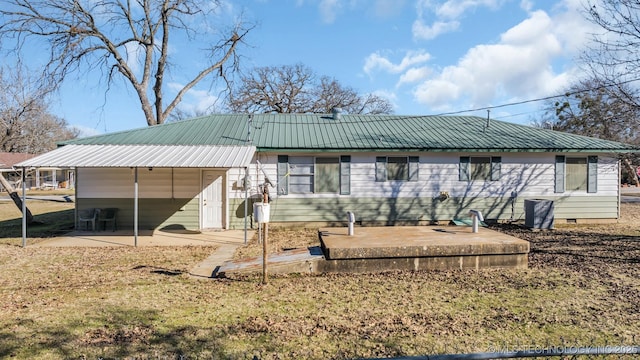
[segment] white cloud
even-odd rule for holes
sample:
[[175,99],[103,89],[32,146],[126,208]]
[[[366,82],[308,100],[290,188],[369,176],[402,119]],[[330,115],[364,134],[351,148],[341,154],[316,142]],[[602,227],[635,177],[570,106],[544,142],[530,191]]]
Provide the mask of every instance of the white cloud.
[[328,23],[332,23],[335,21],[337,14],[341,7],[341,4],[339,0],[321,0],[318,6],[321,16],[324,22]]
[[417,67],[415,68],[411,68],[401,75],[399,80],[396,86],[400,86],[404,84],[416,83],[425,79],[432,73],[431,69],[427,67]]
[[376,0],[373,7],[373,13],[376,17],[381,18],[388,18],[399,14],[404,6],[404,0]]
[[[191,88],[185,95],[179,106],[181,109],[190,113],[197,114],[209,112],[214,108],[218,101],[218,97],[214,95],[210,92],[205,90],[200,90]],[[185,85],[173,82],[167,86],[174,91],[177,92]]]
[[[450,0],[437,2],[429,0],[420,0],[417,4],[417,19],[413,22],[412,31],[414,39],[423,40],[430,40],[435,38],[442,34],[452,32],[458,30],[460,26],[459,19],[467,12],[479,7],[486,7],[496,9],[506,0]],[[435,17],[435,21],[429,25],[424,19]]]
[[144,49],[139,43],[129,42],[124,45],[125,49],[126,58],[125,60],[127,64],[132,71],[137,74],[141,69],[142,60],[145,54]]
[[449,0],[437,6],[435,11],[436,15],[443,18],[456,19],[463,15],[466,12],[470,10],[478,7],[482,7],[497,8],[505,0]]
[[442,34],[451,32],[457,30],[461,24],[457,21],[437,21],[430,25],[425,24],[422,19],[418,19],[414,21],[412,27],[412,31],[414,39],[430,40],[435,38]]
[[390,60],[378,53],[371,54],[365,59],[364,72],[369,75],[376,70],[381,70],[395,74],[403,72],[408,68],[418,64],[421,64],[431,59],[431,55],[424,50],[408,51],[399,64],[395,64]]
[[76,128],[79,132],[79,136],[77,137],[82,138],[92,136],[100,135],[103,133],[98,130],[94,128],[89,127],[80,125],[72,125],[72,128]]
[[553,63],[561,59],[570,59],[585,41],[580,32],[585,26],[580,13],[574,8],[566,7],[551,16],[543,11],[533,11],[528,18],[502,34],[498,43],[478,45],[472,48],[454,65],[446,66],[432,77],[415,87],[414,96],[417,101],[438,110],[445,109],[453,104],[463,101],[466,107],[477,107],[490,105],[498,99],[528,99],[555,93],[567,85],[575,70],[571,67],[554,71]]
[[532,10],[533,6],[533,1],[529,0],[521,0],[520,7],[524,10],[528,12]]
[[[320,17],[322,21],[328,24],[334,23],[339,15],[343,15],[348,12],[365,13],[374,17],[385,19],[399,15],[405,5],[406,0],[341,0],[295,0],[295,7],[310,6],[317,6]],[[262,2],[267,0],[258,0]],[[359,17],[361,14],[357,14]]]

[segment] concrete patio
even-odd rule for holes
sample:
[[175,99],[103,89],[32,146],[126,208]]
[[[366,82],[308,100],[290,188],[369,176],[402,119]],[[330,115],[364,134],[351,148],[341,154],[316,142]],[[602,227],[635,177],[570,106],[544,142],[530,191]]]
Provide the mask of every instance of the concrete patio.
[[[245,234],[244,230],[206,231],[202,232],[185,230],[168,231],[159,231],[141,230],[138,235],[138,239],[137,246],[218,246],[227,244],[240,245],[244,244],[244,238]],[[135,242],[133,232],[129,231],[98,231],[94,232],[90,231],[74,231],[62,236],[50,238],[29,246],[40,247],[97,247],[120,246],[134,246]],[[250,240],[255,232],[251,230],[247,232],[247,239]]]

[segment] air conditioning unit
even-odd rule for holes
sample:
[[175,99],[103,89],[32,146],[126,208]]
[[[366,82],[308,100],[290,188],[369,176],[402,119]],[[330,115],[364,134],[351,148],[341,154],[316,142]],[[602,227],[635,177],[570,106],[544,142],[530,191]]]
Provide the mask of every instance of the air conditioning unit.
[[534,229],[554,229],[554,201],[541,199],[525,199],[524,203],[525,209],[525,226]]

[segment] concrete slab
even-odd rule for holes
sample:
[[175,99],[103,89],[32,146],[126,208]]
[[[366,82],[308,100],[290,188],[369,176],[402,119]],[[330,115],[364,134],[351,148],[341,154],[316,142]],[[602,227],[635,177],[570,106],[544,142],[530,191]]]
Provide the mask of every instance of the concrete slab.
[[[154,231],[144,230],[139,232],[137,246],[219,246],[227,244],[235,244],[240,245],[244,243],[245,230],[204,231],[204,232],[184,230],[172,231]],[[86,231],[74,231],[63,236],[50,238],[29,246],[40,247],[97,247],[120,246],[135,246],[135,241],[132,231],[117,231],[113,232],[107,231],[96,232]],[[255,231],[247,231],[247,239],[251,239]]]
[[[318,263],[324,260],[324,256],[320,247],[311,247],[304,249],[295,249],[273,254],[268,254],[267,262],[268,266],[268,273],[276,274],[281,273],[317,273]],[[226,262],[220,267],[215,275],[219,277],[223,277],[228,273],[251,273],[262,272],[263,260],[261,256],[237,260],[231,260]]]
[[320,230],[322,246],[328,260],[351,259],[400,258],[461,256],[519,254],[527,254],[530,248],[528,242],[493,230],[482,228],[476,233],[471,232],[471,227],[443,226],[413,226],[409,227],[360,227],[355,229],[353,236],[348,236],[346,228],[328,228]]

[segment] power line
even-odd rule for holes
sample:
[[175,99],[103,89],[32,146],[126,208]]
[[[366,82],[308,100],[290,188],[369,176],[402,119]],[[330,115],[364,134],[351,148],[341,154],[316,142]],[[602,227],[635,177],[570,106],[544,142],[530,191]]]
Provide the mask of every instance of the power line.
[[[462,110],[428,115],[406,115],[394,116],[390,114],[380,114],[380,118],[361,120],[363,119],[345,121],[341,119],[340,124],[376,123],[391,122],[396,121],[400,117],[407,119],[414,118],[419,118],[427,116],[439,116],[454,115],[502,108],[512,106],[520,105],[570,96],[627,84],[637,81],[640,81],[640,77],[619,82],[606,84],[590,88],[567,92],[560,94],[537,98],[507,103],[491,106],[481,107],[473,109]],[[280,120],[262,120],[259,125],[272,124],[285,124]],[[537,110],[523,113],[500,116],[494,119],[500,119],[538,112]],[[300,123],[297,125],[314,125],[314,123]],[[332,115],[320,114],[314,114],[330,117]]]
[[474,109],[456,111],[440,113],[434,115],[437,116],[454,115],[485,110],[489,110],[512,106],[522,105],[524,104],[542,101],[550,100],[552,99],[566,97],[578,94],[585,93],[596,90],[600,90],[605,88],[617,86],[626,84],[640,80],[640,78],[636,78],[624,81],[610,84],[605,84],[592,88],[568,92],[559,95],[555,95],[538,98],[519,101],[492,106],[482,107]]

